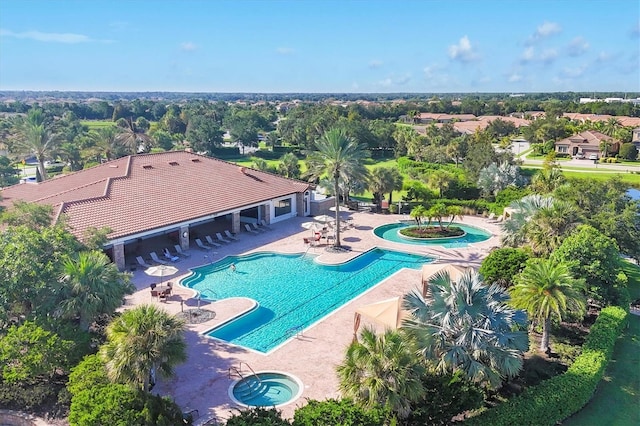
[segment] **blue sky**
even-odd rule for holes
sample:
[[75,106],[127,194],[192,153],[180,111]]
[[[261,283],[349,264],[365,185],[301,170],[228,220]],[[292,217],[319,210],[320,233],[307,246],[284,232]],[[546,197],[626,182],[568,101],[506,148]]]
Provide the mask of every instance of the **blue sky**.
[[0,9],[0,90],[170,91],[207,92],[462,92],[640,91],[640,2],[636,0],[545,0],[353,1],[271,1],[113,0],[57,1],[3,0]]

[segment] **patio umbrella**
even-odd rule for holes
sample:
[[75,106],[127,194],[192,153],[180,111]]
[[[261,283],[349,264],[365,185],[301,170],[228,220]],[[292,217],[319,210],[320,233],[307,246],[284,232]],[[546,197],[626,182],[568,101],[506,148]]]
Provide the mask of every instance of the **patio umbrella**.
[[160,281],[161,285],[164,276],[170,276],[178,272],[178,268],[168,265],[155,265],[157,266],[152,266],[148,268],[144,271],[147,275],[160,277]]
[[315,216],[313,217],[314,221],[321,223],[328,223],[334,221],[335,221],[335,217],[334,217],[327,215],[318,215],[320,216]]
[[315,234],[316,231],[320,231],[322,229],[322,225],[316,222],[304,222],[306,223],[302,223],[301,226],[306,229],[308,229],[312,231],[312,235]]

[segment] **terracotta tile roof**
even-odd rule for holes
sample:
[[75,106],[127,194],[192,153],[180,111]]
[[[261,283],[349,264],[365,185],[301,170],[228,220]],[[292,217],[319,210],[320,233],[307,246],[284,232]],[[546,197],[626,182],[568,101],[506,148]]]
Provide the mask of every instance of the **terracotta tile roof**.
[[241,167],[224,161],[187,152],[172,151],[164,153],[129,156],[85,170],[56,178],[39,184],[24,183],[6,188],[2,191],[2,205],[9,206],[16,199],[53,205],[59,213],[67,215],[69,224],[76,235],[81,236],[88,227],[110,227],[113,231],[108,238],[113,239],[231,210],[283,196],[308,190],[309,184],[268,173]]
[[492,116],[482,116],[478,117],[478,121],[485,121],[489,123],[497,119],[504,120],[502,121],[513,123],[517,128],[521,127],[530,126],[530,120],[525,119],[516,117],[506,116],[498,116],[494,115]]
[[617,140],[611,137],[596,131],[585,131],[568,137],[555,143],[556,145],[561,144],[586,144],[599,149],[599,146],[602,141],[610,141],[614,143],[618,142]]

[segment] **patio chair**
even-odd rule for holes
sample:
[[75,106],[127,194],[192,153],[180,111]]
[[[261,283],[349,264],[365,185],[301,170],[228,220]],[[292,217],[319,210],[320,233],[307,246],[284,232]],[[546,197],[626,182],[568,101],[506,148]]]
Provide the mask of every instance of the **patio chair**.
[[217,247],[222,247],[222,245],[214,241],[211,236],[207,235],[206,234],[205,238],[207,242],[210,246]]
[[233,235],[229,230],[225,230],[224,232],[227,238],[238,241],[238,238]]
[[207,245],[203,243],[200,239],[197,238],[194,240],[197,246],[203,250],[209,251],[207,250],[212,250],[212,247]]
[[137,255],[136,260],[138,263],[140,265],[144,267],[150,267],[153,265],[148,264],[143,258],[142,256],[138,256]]
[[172,262],[176,262],[180,260],[180,257],[171,253],[169,249],[165,247],[163,250],[163,254],[165,258]]
[[220,241],[227,244],[232,242],[231,240],[224,238],[220,232],[217,232],[216,234],[216,238]]
[[174,247],[178,255],[179,255],[186,258],[192,256],[190,255],[192,254],[187,251],[182,250],[181,246],[179,245],[175,245]]
[[267,230],[258,226],[256,223],[251,223],[250,225],[252,228],[253,229],[259,232],[267,232]]
[[245,228],[247,231],[248,232],[255,234],[259,234],[259,232],[253,229],[248,225],[250,224],[245,224]]
[[153,261],[159,264],[168,264],[168,262],[161,259],[158,256],[153,250],[149,255]]
[[487,218],[487,220],[491,221],[495,219],[495,213],[492,212]]
[[150,290],[151,295],[152,299],[154,298],[159,299],[160,292],[157,290]]
[[274,229],[273,228],[267,224],[267,222],[263,219],[261,219],[260,223],[263,228],[270,230]]
[[495,221],[497,223],[502,222],[504,220],[504,216],[502,215],[501,215],[497,217]]

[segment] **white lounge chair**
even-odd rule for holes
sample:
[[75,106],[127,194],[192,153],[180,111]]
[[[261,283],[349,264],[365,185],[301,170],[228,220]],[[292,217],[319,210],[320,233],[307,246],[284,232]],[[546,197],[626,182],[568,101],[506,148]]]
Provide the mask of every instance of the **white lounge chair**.
[[253,229],[248,225],[250,224],[245,224],[245,228],[247,231],[248,232],[255,234],[259,234],[259,232]]
[[262,227],[266,229],[271,230],[272,228],[267,223],[264,219],[260,219],[262,220],[260,222]]
[[221,244],[218,243],[214,241],[211,237],[212,236],[206,235],[205,238],[208,244],[214,247],[222,247]]
[[224,230],[226,237],[232,240],[238,240],[238,238],[233,235],[229,230]]
[[149,255],[153,261],[159,264],[168,264],[168,262],[161,259],[159,257],[153,250]]
[[176,251],[178,254],[179,255],[186,258],[192,256],[190,255],[192,254],[187,251],[182,250],[181,246],[179,245],[175,245],[174,247]]
[[193,241],[195,241],[196,245],[200,248],[204,250],[212,250],[212,247],[209,246],[203,243],[200,239],[197,238]]
[[253,229],[259,232],[267,232],[267,230],[258,226],[256,223],[251,223],[250,225],[252,228]]
[[224,243],[231,243],[232,241],[228,239],[224,238],[220,232],[216,233],[216,238],[220,241]]
[[495,213],[492,212],[487,218],[487,220],[491,221],[495,219]]
[[150,267],[153,265],[148,264],[143,258],[142,256],[136,256],[136,260],[138,263],[140,265],[144,267]]
[[504,220],[504,216],[502,215],[501,215],[497,217],[495,221],[496,222],[502,222]]

